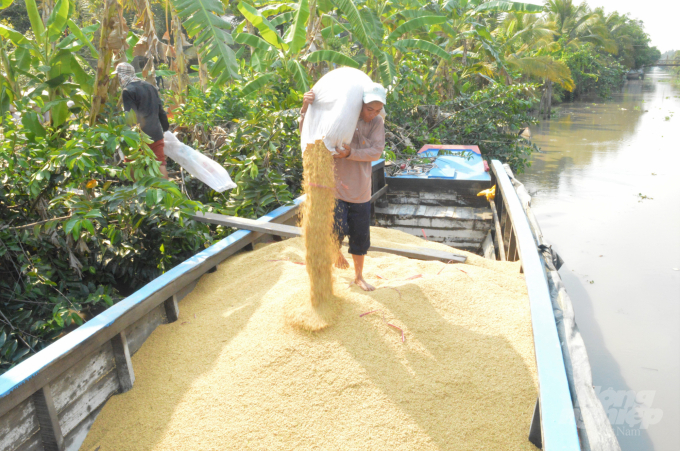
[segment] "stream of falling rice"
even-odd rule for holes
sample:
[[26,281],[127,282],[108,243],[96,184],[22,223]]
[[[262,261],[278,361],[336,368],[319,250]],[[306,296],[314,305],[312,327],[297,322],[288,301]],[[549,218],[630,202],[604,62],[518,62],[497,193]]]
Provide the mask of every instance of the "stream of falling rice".
[[335,199],[334,160],[323,141],[319,140],[312,144],[308,145],[303,155],[304,181],[304,190],[307,197],[303,205],[301,226],[306,250],[306,267],[310,280],[310,293],[308,305],[293,305],[286,314],[290,323],[308,330],[318,330],[327,326],[329,316],[333,314],[335,299],[333,292],[333,262],[337,256],[338,246],[337,238],[333,232]]

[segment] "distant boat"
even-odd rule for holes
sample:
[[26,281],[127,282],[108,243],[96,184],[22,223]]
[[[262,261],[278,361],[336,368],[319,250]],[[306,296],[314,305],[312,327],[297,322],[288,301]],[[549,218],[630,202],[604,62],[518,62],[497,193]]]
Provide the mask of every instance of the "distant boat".
[[633,69],[629,71],[628,71],[625,77],[629,80],[633,80],[644,79],[644,71],[643,69],[639,69],[637,70]]

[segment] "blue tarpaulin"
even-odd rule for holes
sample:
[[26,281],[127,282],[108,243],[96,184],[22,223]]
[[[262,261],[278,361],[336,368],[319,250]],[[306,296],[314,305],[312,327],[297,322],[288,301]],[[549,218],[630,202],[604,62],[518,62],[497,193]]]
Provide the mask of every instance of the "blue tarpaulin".
[[[418,157],[436,157],[433,163],[433,168],[426,172],[420,173],[411,172],[395,175],[396,177],[413,178],[437,178],[463,180],[490,181],[490,175],[485,169],[484,161],[480,152],[477,146],[465,146],[425,145],[418,153]],[[445,155],[439,156],[440,153]]]

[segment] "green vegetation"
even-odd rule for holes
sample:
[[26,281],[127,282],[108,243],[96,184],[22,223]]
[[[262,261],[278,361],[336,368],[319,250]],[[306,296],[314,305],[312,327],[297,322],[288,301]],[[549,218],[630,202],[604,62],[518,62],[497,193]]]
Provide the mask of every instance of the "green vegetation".
[[[672,67],[670,68],[670,72],[672,75],[672,81],[675,85],[680,86],[680,67]],[[680,50],[673,52],[669,59],[674,59],[680,61]]]
[[[303,93],[328,70],[344,65],[359,68],[388,87],[386,158],[409,158],[425,143],[463,143],[479,145],[486,157],[507,161],[520,173],[535,146],[517,134],[535,121],[531,111],[549,112],[553,95],[559,100],[591,93],[606,97],[621,83],[623,71],[649,63],[657,57],[640,22],[563,0],[552,0],[543,5],[507,1],[455,0],[378,2],[374,0],[259,0],[221,3],[213,0],[57,1],[3,0],[0,6],[0,314],[0,372],[7,369],[231,231],[193,222],[188,215],[201,209],[254,218],[292,200],[300,193],[301,165],[297,119]],[[238,188],[218,194],[170,163],[171,180],[162,180],[147,137],[121,116],[118,84],[110,74],[118,61],[131,61],[146,80],[154,84],[162,77],[161,92],[179,138],[227,167]]]

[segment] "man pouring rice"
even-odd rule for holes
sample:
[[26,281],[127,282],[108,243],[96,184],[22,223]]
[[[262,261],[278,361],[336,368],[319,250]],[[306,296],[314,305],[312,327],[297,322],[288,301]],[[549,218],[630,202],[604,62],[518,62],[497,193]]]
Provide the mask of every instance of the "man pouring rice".
[[[347,235],[349,239],[349,252],[352,256],[355,272],[355,283],[366,292],[376,289],[363,278],[364,259],[370,246],[371,181],[372,169],[372,162],[380,159],[385,145],[385,134],[383,118],[379,114],[386,103],[386,89],[380,84],[374,83],[364,88],[363,104],[353,137],[349,144],[343,144],[343,148],[336,150],[335,161],[336,201],[335,214],[335,229],[340,243]],[[300,131],[309,105],[313,103],[315,98],[314,92],[310,91],[304,95],[301,112]],[[337,257],[336,266],[342,269],[348,268],[349,264],[340,250]]]

